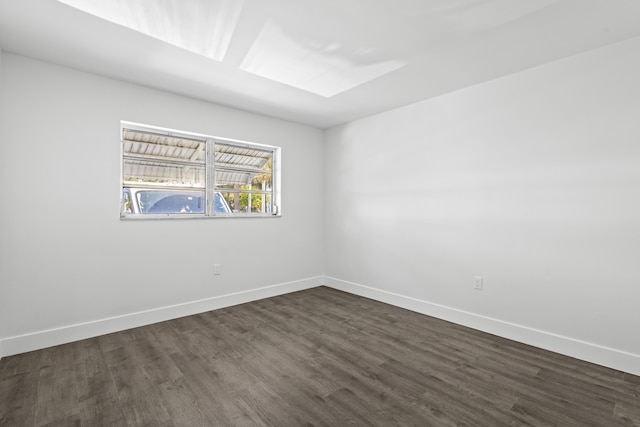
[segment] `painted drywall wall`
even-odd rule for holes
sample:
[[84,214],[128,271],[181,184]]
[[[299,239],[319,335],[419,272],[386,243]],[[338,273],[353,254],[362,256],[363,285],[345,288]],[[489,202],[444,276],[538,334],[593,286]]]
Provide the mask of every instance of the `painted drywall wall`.
[[[253,290],[271,287],[269,292],[255,293],[260,296],[317,284],[323,268],[322,235],[322,132],[314,128],[244,112],[4,53],[2,57],[0,116],[0,181],[2,200],[0,215],[0,336],[6,352],[52,343],[111,329],[99,328],[102,320],[111,319],[115,329],[141,322],[162,320],[166,313],[148,317],[149,311],[180,307],[174,314],[216,307],[205,302],[222,296],[243,294],[250,299]],[[278,218],[123,221],[119,219],[120,142],[119,129],[122,120],[272,145],[282,146],[283,216]],[[19,339],[48,332],[56,337],[29,340],[22,348]],[[80,334],[63,332],[78,325],[84,326]],[[221,276],[213,276],[213,263],[221,264]],[[122,319],[130,315],[139,316],[130,323]]]
[[[325,272],[331,285],[375,298],[416,307],[496,333],[509,329],[509,337],[563,351],[551,341],[558,339],[586,345],[575,347],[573,353],[590,352],[587,348],[609,350],[626,360],[619,366],[640,373],[640,309],[640,113],[640,38],[631,40],[327,130],[325,137],[325,200],[326,258]],[[473,290],[474,276],[484,277],[484,291]],[[538,343],[528,335],[533,331],[546,336]],[[593,360],[589,354],[572,354]],[[606,356],[595,361],[607,364]]]

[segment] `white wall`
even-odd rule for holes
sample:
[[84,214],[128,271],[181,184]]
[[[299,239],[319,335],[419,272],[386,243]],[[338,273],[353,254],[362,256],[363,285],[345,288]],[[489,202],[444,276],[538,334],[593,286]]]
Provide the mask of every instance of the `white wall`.
[[[631,40],[327,130],[325,137],[325,188],[326,270],[327,284],[592,361],[640,374],[640,97],[640,38]],[[484,291],[472,290],[474,275],[484,276]]]
[[[640,39],[635,39],[326,131],[323,163],[323,133],[311,128],[87,74],[11,54],[0,53],[0,186],[3,195],[0,213],[0,356],[315,285],[325,270],[327,284],[640,375],[639,309],[640,197]],[[125,221],[119,220],[119,120],[123,120],[283,146],[283,218],[260,219]],[[474,274],[485,277],[484,291],[471,289]],[[222,276],[212,276],[212,263],[222,263]],[[255,244],[254,235],[267,244]]]
[[[322,233],[322,132],[312,128],[67,69],[4,52],[2,56],[0,116],[0,182],[2,198],[0,220],[0,344],[5,355],[131,326],[320,284],[323,270]],[[122,120],[281,146],[283,163],[283,218],[123,221],[119,219],[120,166],[119,127]],[[212,263],[221,263],[222,275],[214,277]]]

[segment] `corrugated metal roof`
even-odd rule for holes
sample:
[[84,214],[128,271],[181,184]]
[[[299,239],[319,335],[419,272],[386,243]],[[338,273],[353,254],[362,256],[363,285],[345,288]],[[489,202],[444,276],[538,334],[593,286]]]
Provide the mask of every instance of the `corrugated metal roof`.
[[[204,187],[206,179],[205,163],[206,159],[206,141],[167,135],[123,129],[123,146],[124,154],[123,177],[125,182],[144,182],[173,185],[186,185],[194,187]],[[231,145],[227,143],[215,143],[215,178],[217,186],[242,185],[250,184],[255,177],[271,172],[263,169],[273,154],[269,151]]]
[[157,162],[134,159],[124,159],[123,172],[124,180],[130,182],[146,182],[171,183],[177,185],[184,185],[204,188],[206,178],[206,174],[204,165],[199,167],[175,165],[162,162]]

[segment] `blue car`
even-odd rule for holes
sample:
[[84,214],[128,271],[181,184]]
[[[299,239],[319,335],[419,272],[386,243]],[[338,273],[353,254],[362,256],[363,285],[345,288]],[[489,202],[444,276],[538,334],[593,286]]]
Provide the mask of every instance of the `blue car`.
[[[160,189],[140,188],[134,188],[123,188],[123,214],[175,214],[188,213],[203,214],[205,211],[205,190]],[[214,207],[215,213],[227,214],[231,213],[231,209],[220,193],[215,193]]]

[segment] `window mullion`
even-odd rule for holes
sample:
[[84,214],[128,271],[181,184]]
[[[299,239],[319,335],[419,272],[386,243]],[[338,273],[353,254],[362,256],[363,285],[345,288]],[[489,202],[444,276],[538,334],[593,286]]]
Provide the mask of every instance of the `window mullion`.
[[206,197],[206,209],[205,216],[215,216],[215,146],[215,142],[212,140],[206,140]]

